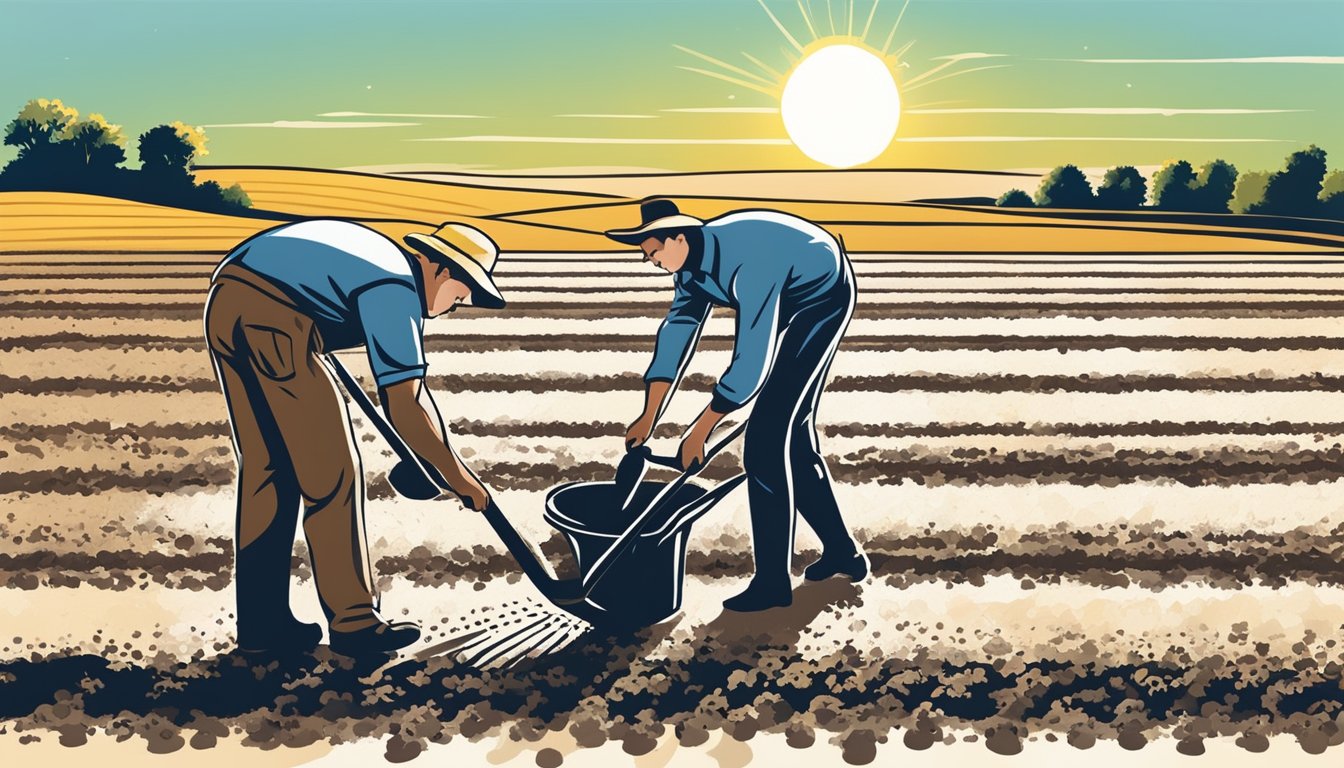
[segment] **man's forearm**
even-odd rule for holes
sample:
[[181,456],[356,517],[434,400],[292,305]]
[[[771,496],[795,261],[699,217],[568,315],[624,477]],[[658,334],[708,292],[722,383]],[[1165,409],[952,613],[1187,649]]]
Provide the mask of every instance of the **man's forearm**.
[[646,388],[643,418],[650,421],[656,420],[671,389],[672,382],[664,380],[649,381]]
[[446,436],[441,436],[436,428],[436,418],[430,414],[418,399],[389,401],[389,416],[394,428],[412,450],[437,470],[453,489],[461,488],[471,475],[469,470],[447,443]]

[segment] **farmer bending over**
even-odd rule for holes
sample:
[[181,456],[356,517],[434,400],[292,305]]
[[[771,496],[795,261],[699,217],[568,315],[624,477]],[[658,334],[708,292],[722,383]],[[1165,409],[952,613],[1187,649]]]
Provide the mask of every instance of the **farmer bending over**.
[[489,494],[447,443],[447,431],[424,381],[423,319],[452,311],[460,304],[499,309],[505,302],[490,277],[499,249],[482,231],[447,223],[431,234],[407,234],[404,246],[360,224],[337,220],[313,220],[279,226],[239,244],[215,270],[205,312],[205,330],[215,369],[228,403],[238,467],[235,577],[239,647],[246,651],[289,652],[310,650],[321,641],[321,628],[295,619],[288,602],[291,552],[300,505],[317,591],[329,625],[331,649],[350,656],[391,652],[419,640],[420,628],[412,622],[389,622],[380,615],[364,531],[364,480],[344,400],[319,354],[364,345],[381,400],[397,433],[446,480],[463,503],[478,511],[487,507]]
[[755,574],[746,590],[724,602],[728,610],[752,611],[791,604],[790,560],[793,548],[795,509],[814,530],[823,544],[822,556],[804,571],[810,581],[842,574],[857,582],[867,576],[869,564],[843,523],[825,462],[819,452],[814,417],[829,367],[855,304],[855,282],[850,262],[833,236],[815,224],[780,212],[759,210],[735,212],[707,222],[682,214],[669,199],[648,199],[641,204],[642,223],[638,228],[606,232],[615,241],[640,246],[646,260],[674,275],[676,290],[671,308],[658,331],[654,356],[646,374],[645,411],[628,429],[625,442],[632,448],[648,440],[667,396],[684,371],[712,306],[732,307],[738,313],[732,362],[714,389],[712,399],[683,438],[679,455],[684,468],[704,460],[706,438],[724,416],[756,398],[746,432],[744,451],[754,548]]

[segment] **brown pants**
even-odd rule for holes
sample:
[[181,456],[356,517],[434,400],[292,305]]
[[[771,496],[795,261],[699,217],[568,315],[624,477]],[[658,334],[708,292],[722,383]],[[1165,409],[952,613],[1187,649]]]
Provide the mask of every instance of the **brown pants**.
[[227,400],[238,466],[235,578],[239,635],[272,630],[294,621],[287,602],[291,555],[300,505],[319,597],[332,631],[354,631],[377,623],[378,602],[369,565],[363,513],[364,480],[344,400],[326,367],[318,359],[323,344],[313,322],[272,285],[241,267],[225,266],[216,277],[206,302],[205,329],[215,371]]

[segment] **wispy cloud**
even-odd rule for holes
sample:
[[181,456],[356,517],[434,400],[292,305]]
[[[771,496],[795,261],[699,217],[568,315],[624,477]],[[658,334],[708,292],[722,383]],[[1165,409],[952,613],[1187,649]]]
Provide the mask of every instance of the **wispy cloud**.
[[494,143],[596,144],[637,145],[740,145],[787,146],[793,143],[787,139],[757,138],[726,138],[704,139],[677,138],[575,137],[488,135],[409,139],[405,141],[430,142]]
[[291,129],[352,129],[402,127],[416,126],[421,124],[410,122],[376,122],[354,121],[296,121],[279,120],[270,122],[237,123],[227,124],[212,124],[200,126],[206,128],[268,128]]
[[945,108],[927,109],[921,108],[903,110],[907,114],[1046,114],[1069,115],[1113,115],[1117,116],[1146,115],[1174,116],[1179,115],[1239,115],[1307,112],[1312,110],[1291,109],[1185,108],[1142,107],[1079,107],[1077,108]]
[[467,114],[446,114],[404,113],[347,112],[333,112],[323,113],[317,116],[330,118],[335,117],[343,118],[348,117],[386,117],[409,118],[442,119],[490,119],[490,116]]
[[588,114],[581,113],[577,114],[563,114],[557,115],[554,117],[563,118],[598,119],[657,119],[657,115],[631,114]]
[[729,114],[778,114],[779,109],[775,107],[700,107],[698,108],[677,108],[660,110],[661,112],[670,113]]
[[965,53],[952,54],[943,56],[933,57],[932,60],[939,61],[949,61],[953,62],[967,60],[994,58],[1000,58],[1008,56],[1008,54],[989,53],[981,52],[963,52]]
[[1164,143],[1292,143],[1291,139],[1253,138],[1203,138],[1181,137],[1089,137],[1067,136],[934,136],[930,137],[909,137],[896,139],[897,142],[912,143],[982,143],[1005,142],[1141,142]]
[[1327,65],[1344,65],[1344,56],[1268,56],[1262,57],[1210,58],[1127,58],[1101,59],[1043,59],[1050,61],[1063,61],[1105,64],[1304,64]]

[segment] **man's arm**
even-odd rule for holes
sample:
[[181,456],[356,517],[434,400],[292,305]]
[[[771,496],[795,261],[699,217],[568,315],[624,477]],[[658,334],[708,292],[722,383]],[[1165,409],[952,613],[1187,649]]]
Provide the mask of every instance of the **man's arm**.
[[489,502],[489,493],[448,443],[444,426],[428,389],[420,377],[392,384],[380,390],[380,397],[387,411],[392,426],[412,450],[436,469],[448,483],[453,492],[464,499],[468,506],[477,511],[483,510]]
[[749,274],[740,269],[731,282],[738,305],[736,333],[732,361],[714,389],[711,401],[687,431],[680,446],[679,455],[684,470],[704,462],[707,439],[720,421],[729,413],[741,407],[757,394],[773,366],[778,332],[778,308],[780,297],[780,281],[776,276]]
[[679,380],[694,352],[694,347],[711,308],[707,299],[694,295],[678,284],[673,302],[657,333],[653,358],[644,378],[646,389],[644,410],[627,432],[626,441],[627,447],[635,447],[646,442],[655,426],[664,404],[675,384]]

